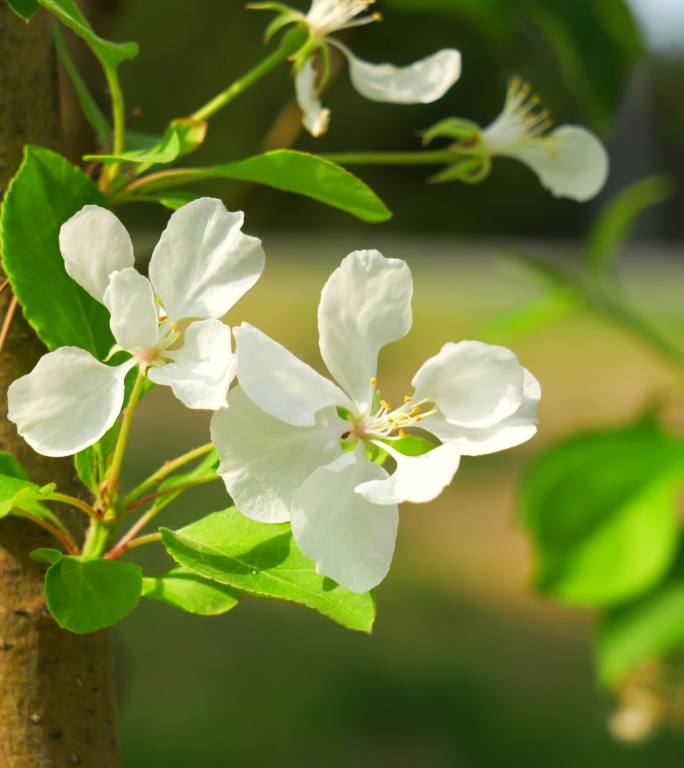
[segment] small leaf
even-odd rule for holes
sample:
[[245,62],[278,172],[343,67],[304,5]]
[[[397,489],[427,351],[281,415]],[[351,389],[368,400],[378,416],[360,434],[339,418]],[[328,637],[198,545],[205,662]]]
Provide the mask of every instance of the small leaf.
[[30,557],[35,561],[52,565],[60,561],[64,555],[61,551],[51,548],[38,548],[30,551]]
[[86,42],[105,69],[115,69],[122,61],[134,58],[138,53],[138,45],[132,42],[122,43],[117,43],[105,40],[96,34],[74,0],[38,0],[41,6],[58,18],[61,22]]
[[29,512],[33,512],[33,506],[38,502],[46,500],[54,490],[54,484],[42,488],[27,480],[10,476],[0,475],[0,518],[6,516],[14,509],[25,509]]
[[587,266],[597,274],[602,274],[615,266],[620,250],[628,240],[632,230],[645,210],[664,202],[671,197],[673,189],[672,181],[664,175],[656,175],[641,180],[623,189],[603,207],[588,239],[585,260]]
[[193,152],[202,144],[206,136],[207,128],[206,122],[186,118],[173,121],[159,140],[151,145],[117,154],[89,154],[84,156],[85,161],[98,161],[105,164],[123,162],[147,164],[167,164],[172,162],[180,156]]
[[109,326],[109,315],[105,308],[91,297],[67,275],[59,248],[59,231],[62,224],[85,205],[91,203],[102,205],[104,201],[94,182],[58,154],[43,148],[28,146],[25,151],[24,160],[6,193],[0,219],[3,266],[26,318],[43,342],[51,349],[67,345],[74,345],[86,349],[100,359],[104,358],[114,342]]
[[684,645],[684,558],[680,558],[667,579],[650,592],[636,600],[608,610],[599,620],[595,642],[595,653],[600,681],[607,686],[613,686],[619,683],[643,662],[656,659]]
[[258,523],[240,514],[236,508],[230,509],[210,515],[176,532],[161,528],[162,540],[167,550],[176,562],[202,576],[256,595],[292,601],[308,606],[348,628],[370,633],[375,617],[375,603],[372,595],[352,593],[317,573],[315,565],[298,550],[287,524],[268,524]]
[[236,606],[239,600],[239,592],[233,588],[204,578],[189,570],[182,568],[175,568],[158,577],[143,578],[142,596],[176,607],[193,615],[210,616],[220,615],[227,612]]
[[680,537],[676,496],[684,474],[684,444],[665,433],[649,418],[625,427],[581,434],[556,444],[535,462],[524,481],[522,492],[523,522],[532,536],[536,558],[535,584],[540,590],[572,604],[587,606],[605,606],[632,598],[648,589],[662,577],[674,559]]
[[62,628],[78,634],[90,633],[113,625],[130,613],[138,604],[142,586],[142,572],[140,567],[134,563],[91,558],[82,558],[71,556],[63,556],[48,569],[45,579],[45,591],[48,610]]
[[30,20],[40,7],[37,0],[8,0],[10,8],[22,19],[27,22]]
[[312,154],[291,150],[276,150],[238,161],[202,168],[184,170],[169,174],[169,178],[147,185],[144,190],[145,196],[166,186],[185,184],[215,178],[239,180],[262,184],[284,191],[307,196],[329,206],[342,210],[368,222],[381,222],[390,219],[391,213],[377,195],[362,181],[345,169],[326,159]]
[[53,35],[56,49],[59,57],[72,83],[82,111],[94,131],[98,143],[103,146],[110,140],[112,129],[108,121],[83,80],[65,42],[64,38],[59,26],[53,25]]
[[6,451],[0,451],[0,475],[3,475],[21,480],[29,480],[28,475],[22,464],[10,453]]

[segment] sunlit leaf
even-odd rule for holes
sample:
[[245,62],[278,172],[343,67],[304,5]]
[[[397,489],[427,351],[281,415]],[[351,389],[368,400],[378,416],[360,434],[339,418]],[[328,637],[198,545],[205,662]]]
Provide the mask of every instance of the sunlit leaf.
[[226,613],[237,605],[239,600],[239,592],[233,588],[205,578],[192,571],[182,568],[175,568],[160,576],[143,578],[142,596],[165,603],[189,613],[204,616],[213,616]]

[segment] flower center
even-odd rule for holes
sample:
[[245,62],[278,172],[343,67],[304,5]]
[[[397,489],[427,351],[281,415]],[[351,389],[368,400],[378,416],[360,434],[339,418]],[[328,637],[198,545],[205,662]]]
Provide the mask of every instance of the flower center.
[[139,364],[146,366],[160,366],[165,364],[169,360],[164,358],[164,352],[170,348],[179,338],[180,334],[176,323],[161,315],[159,322],[159,340],[157,345],[151,347],[137,348],[133,354]]
[[548,109],[541,108],[541,99],[533,93],[530,85],[519,77],[515,77],[509,82],[504,109],[501,114],[483,133],[483,137],[489,149],[493,153],[521,145],[548,140],[544,133],[554,124]]
[[333,32],[363,25],[380,20],[380,14],[376,13],[355,19],[357,15],[368,8],[376,0],[314,0],[306,18],[311,28],[318,36],[323,38]]

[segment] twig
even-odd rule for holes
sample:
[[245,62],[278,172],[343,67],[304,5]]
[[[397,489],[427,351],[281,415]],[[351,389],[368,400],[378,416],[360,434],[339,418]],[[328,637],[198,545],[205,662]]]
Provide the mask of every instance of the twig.
[[13,318],[15,314],[18,303],[16,296],[13,296],[10,303],[0,331],[0,353],[3,349],[10,331]]

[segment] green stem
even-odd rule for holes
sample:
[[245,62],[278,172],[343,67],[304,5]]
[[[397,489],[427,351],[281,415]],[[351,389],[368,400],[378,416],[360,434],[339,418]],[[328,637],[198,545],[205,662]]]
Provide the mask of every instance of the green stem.
[[128,507],[145,492],[156,485],[175,471],[186,464],[205,455],[213,450],[213,443],[207,443],[184,454],[172,460],[168,461],[128,494],[124,499],[122,505],[125,509]]
[[143,528],[153,520],[162,510],[176,499],[182,493],[181,489],[171,493],[159,501],[140,517],[106,555],[106,559],[117,559],[129,548],[129,544]]
[[53,524],[49,521],[41,517],[22,510],[20,516],[34,523],[50,533],[53,537],[63,545],[68,554],[78,554],[78,547],[75,541],[69,532],[64,529]]
[[[120,154],[124,151],[125,139],[125,110],[123,93],[115,70],[105,66],[105,74],[111,97],[113,126],[112,149],[112,154]],[[107,166],[104,170],[102,176],[103,191],[107,191],[118,174],[120,166],[118,163]]]
[[190,479],[185,482],[176,484],[172,486],[132,502],[126,509],[126,511],[132,511],[177,491],[180,492],[218,480],[220,476],[213,474]]
[[441,150],[430,150],[411,152],[371,152],[323,154],[322,157],[340,165],[435,165],[452,164],[459,156],[466,156],[475,154],[469,150],[457,150],[453,148]]
[[280,46],[261,62],[251,69],[247,73],[192,114],[191,118],[197,120],[207,120],[234,100],[280,64],[298,51],[306,41],[306,33],[300,29],[293,29],[284,36]]
[[159,532],[155,532],[138,537],[128,542],[126,547],[126,551],[151,543],[153,543],[161,541],[162,537]]
[[126,449],[128,438],[133,417],[138,403],[143,391],[146,375],[142,370],[139,370],[128,404],[125,409],[119,433],[113,454],[112,461],[107,473],[106,482],[105,480],[109,498],[118,491],[121,468]]
[[99,520],[98,516],[94,508],[86,502],[72,496],[60,493],[51,493],[47,500],[65,504],[78,509],[94,520]]

